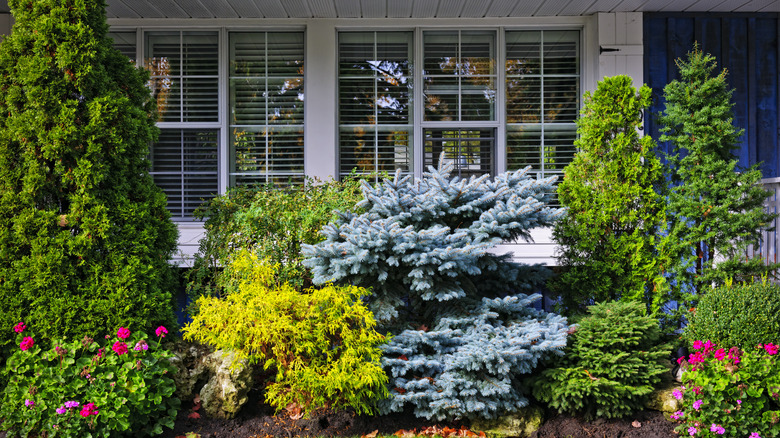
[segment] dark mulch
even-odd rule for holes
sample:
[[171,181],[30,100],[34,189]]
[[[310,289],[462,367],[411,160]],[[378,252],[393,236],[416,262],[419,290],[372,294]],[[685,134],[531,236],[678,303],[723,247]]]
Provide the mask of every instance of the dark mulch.
[[[235,419],[225,420],[203,417],[196,419],[187,418],[192,411],[189,406],[183,406],[173,430],[166,430],[162,438],[182,437],[188,432],[199,433],[201,438],[336,437],[359,437],[375,431],[384,435],[391,435],[400,430],[420,430],[437,423],[417,418],[408,413],[379,416],[357,416],[348,412],[315,412],[307,419],[292,420],[285,412],[275,416],[266,405],[251,400]],[[632,416],[617,420],[607,420],[599,419],[589,422],[566,415],[549,415],[548,419],[532,438],[664,438],[679,437],[673,431],[675,424],[666,419],[662,413],[655,411],[641,411]],[[437,424],[458,429],[464,424],[458,423]]]

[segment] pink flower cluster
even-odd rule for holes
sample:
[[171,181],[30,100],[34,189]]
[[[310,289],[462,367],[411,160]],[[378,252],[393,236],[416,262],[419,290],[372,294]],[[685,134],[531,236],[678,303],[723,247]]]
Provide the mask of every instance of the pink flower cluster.
[[65,414],[70,409],[71,409],[75,408],[79,406],[79,402],[75,401],[66,401],[63,406],[59,407],[54,411],[58,414]]
[[131,333],[129,329],[122,327],[120,327],[117,332],[117,337],[122,340],[126,340],[130,335]]
[[17,333],[22,333],[26,328],[26,324],[22,323],[24,322],[20,322],[14,326],[14,331]]
[[164,338],[167,333],[168,335],[168,330],[163,326],[159,326],[156,330],[155,332],[157,337],[159,337]]
[[768,343],[763,345],[759,344],[756,348],[762,348],[768,353],[766,354],[773,355],[778,354],[778,346],[771,343]]
[[125,342],[118,341],[113,344],[112,348],[114,352],[121,356],[122,355],[127,353],[128,351],[127,344],[123,343]]
[[710,431],[715,433],[719,435],[721,435],[725,433],[725,429],[721,426],[717,425],[713,423],[711,426]]
[[34,346],[34,342],[33,338],[28,336],[29,337],[24,337],[21,343],[20,344],[20,349],[24,351],[28,350]]
[[83,417],[87,417],[91,415],[98,415],[99,411],[96,408],[96,407],[94,403],[86,403],[82,408],[79,414]]

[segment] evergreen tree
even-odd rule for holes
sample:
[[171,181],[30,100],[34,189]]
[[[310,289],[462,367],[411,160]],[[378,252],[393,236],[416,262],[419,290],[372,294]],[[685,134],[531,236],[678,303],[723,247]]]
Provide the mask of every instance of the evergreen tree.
[[177,231],[165,207],[167,199],[148,174],[148,145],[157,137],[153,104],[145,82],[148,76],[112,47],[105,15],[104,0],[9,0],[16,25],[0,46],[0,258],[0,346],[10,342],[11,326],[22,320],[46,338],[97,336],[121,326],[148,331],[173,319],[171,294],[173,274],[168,262],[176,245]]
[[661,141],[671,141],[673,153],[668,157],[672,183],[667,210],[672,219],[667,243],[680,262],[671,266],[678,287],[681,291],[687,308],[695,294],[702,294],[730,278],[745,279],[768,271],[760,259],[746,259],[746,248],[750,245],[757,245],[761,239],[760,232],[775,216],[764,212],[763,203],[769,194],[760,184],[762,176],[757,165],[747,168],[740,167],[735,153],[742,131],[734,126],[731,97],[732,91],[727,86],[725,69],[715,75],[716,64],[714,58],[695,47],[685,60],[677,59],[681,79],[669,83],[665,88],[666,108],[659,121],[663,124]]
[[556,223],[553,236],[560,247],[558,262],[565,269],[551,285],[562,297],[564,306],[570,313],[583,313],[588,305],[612,300],[641,301],[653,312],[660,310],[667,299],[667,288],[663,273],[664,255],[657,250],[659,230],[665,225],[665,200],[659,193],[664,184],[663,166],[655,152],[655,142],[648,136],[640,136],[638,130],[642,128],[643,112],[650,103],[651,90],[644,84],[637,92],[628,76],[604,77],[593,94],[586,92],[581,117],[577,120],[579,138],[575,141],[578,151],[571,164],[566,167],[564,179],[557,190],[561,204],[568,208],[566,219]]
[[380,331],[390,330],[395,336],[386,347],[383,362],[390,376],[391,399],[383,406],[383,411],[399,411],[410,405],[417,416],[439,419],[466,418],[494,418],[528,404],[519,383],[541,359],[562,353],[568,327],[565,318],[528,307],[542,296],[524,294],[538,289],[549,276],[542,266],[517,266],[506,256],[493,255],[488,250],[505,240],[528,239],[531,228],[550,226],[563,212],[545,205],[551,195],[553,179],[536,180],[528,175],[530,168],[494,177],[450,178],[451,163],[425,173],[420,181],[398,174],[375,188],[364,182],[364,199],[358,206],[364,214],[341,214],[340,219],[322,229],[326,240],[316,245],[302,245],[306,265],[312,268],[315,283],[334,281],[372,288],[369,304],[381,325]]

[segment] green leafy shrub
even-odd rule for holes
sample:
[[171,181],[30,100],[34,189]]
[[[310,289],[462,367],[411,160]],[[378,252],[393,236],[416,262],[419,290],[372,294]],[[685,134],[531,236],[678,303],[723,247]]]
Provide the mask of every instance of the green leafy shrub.
[[[16,325],[18,350],[8,359],[3,373],[9,382],[3,391],[0,409],[1,428],[9,431],[8,437],[40,436],[81,438],[89,437],[145,436],[161,434],[163,425],[171,429],[179,407],[179,400],[171,397],[176,389],[170,374],[176,371],[169,359],[172,355],[155,341],[148,341],[145,334],[131,334],[129,330],[120,327],[115,337],[106,336],[103,346],[87,337],[81,340],[52,342],[56,346],[44,350],[25,329],[24,324],[20,323]],[[162,325],[158,330],[158,338],[164,335]]]
[[700,299],[695,311],[688,315],[688,325],[684,328],[683,337],[690,342],[699,339],[708,339],[720,345],[736,346],[745,349],[749,349],[756,345],[768,342],[780,344],[780,286],[764,281],[736,285],[731,282],[710,291]]
[[702,437],[715,437],[719,436],[753,438],[764,438],[780,436],[780,361],[778,357],[778,346],[771,343],[754,346],[743,351],[736,347],[720,348],[710,341],[703,342],[696,340],[693,347],[696,351],[688,357],[682,377],[682,387],[675,391],[674,396],[683,401],[683,409],[670,416],[681,423],[676,429],[681,434]]
[[23,317],[44,340],[103,336],[119,325],[129,325],[144,331],[174,321],[171,290],[175,287],[173,270],[168,263],[176,246],[177,230],[166,209],[166,197],[149,176],[148,146],[156,137],[154,101],[145,85],[148,75],[131,64],[125,56],[111,46],[103,1],[69,2],[47,1],[10,1],[15,24],[0,46],[0,174],[0,347],[13,342],[9,328]]
[[286,282],[299,289],[311,286],[310,273],[301,263],[303,258],[300,254],[300,244],[313,244],[323,240],[320,231],[325,224],[337,217],[334,211],[354,211],[357,203],[361,198],[360,184],[358,178],[350,177],[342,181],[323,182],[310,179],[303,184],[281,188],[270,185],[234,188],[225,195],[214,198],[202,209],[195,213],[201,218],[206,218],[204,227],[206,234],[195,257],[194,266],[188,273],[188,288],[191,296],[207,295],[221,296],[226,288],[230,288],[229,277],[220,275],[222,267],[230,265],[232,256],[244,250],[251,250],[271,263],[280,265],[276,272],[280,282]]
[[669,347],[661,342],[662,336],[657,319],[645,315],[644,304],[637,302],[608,302],[589,307],[589,313],[569,338],[569,345],[562,360],[553,367],[546,370],[533,383],[533,396],[561,412],[584,414],[586,418],[601,417],[613,418],[626,416],[643,407],[644,403],[669,367],[665,363],[671,352]]
[[278,410],[296,402],[306,413],[321,407],[341,408],[349,407],[360,413],[374,412],[374,402],[387,396],[387,377],[380,366],[381,351],[379,347],[387,338],[375,331],[376,321],[360,300],[369,293],[364,288],[327,286],[300,292],[290,285],[277,283],[275,267],[259,259],[254,253],[242,252],[225,271],[237,283],[237,288],[223,299],[202,296],[198,302],[199,311],[183,330],[186,339],[192,339],[218,348],[235,351],[238,358],[262,363],[265,370],[274,367],[276,371],[275,381],[266,388],[266,400]]
[[642,125],[643,112],[651,102],[651,89],[645,85],[636,90],[628,76],[604,77],[593,94],[586,92],[581,117],[577,120],[579,137],[575,141],[578,151],[573,160],[565,169],[564,178],[558,188],[559,200],[567,210],[567,219],[556,222],[553,232],[554,240],[560,244],[559,263],[563,271],[549,286],[562,297],[563,311],[569,315],[582,314],[588,305],[611,300],[632,300],[644,302],[650,311],[657,312],[666,304],[668,287],[663,274],[664,255],[658,248],[658,235],[666,222],[664,198],[660,193],[665,184],[661,162],[655,151],[655,142],[648,136],[641,137],[638,132]]

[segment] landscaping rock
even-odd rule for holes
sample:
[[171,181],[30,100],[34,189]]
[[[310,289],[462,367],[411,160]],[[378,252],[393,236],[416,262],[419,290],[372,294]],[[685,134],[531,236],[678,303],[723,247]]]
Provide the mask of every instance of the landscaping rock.
[[524,408],[515,414],[507,415],[495,420],[473,420],[470,428],[475,431],[482,431],[492,438],[519,437],[528,437],[534,432],[540,428],[544,421],[544,412],[541,407],[531,405]]
[[674,382],[672,382],[654,391],[646,403],[645,406],[649,409],[660,411],[666,413],[672,413],[682,409],[682,401],[677,399],[673,395],[673,391],[679,389],[679,385]]
[[204,358],[204,364],[210,373],[210,378],[200,391],[201,406],[209,416],[226,419],[235,417],[239,410],[248,401],[248,393],[253,383],[252,374],[252,368],[242,361],[234,363],[235,359],[235,353],[218,350]]
[[176,343],[172,349],[174,356],[170,360],[173,365],[177,368],[177,372],[173,377],[176,387],[176,391],[173,395],[183,401],[192,400],[194,396],[206,382],[209,378],[208,369],[205,365],[205,359],[211,352],[209,349],[198,344],[181,341]]

